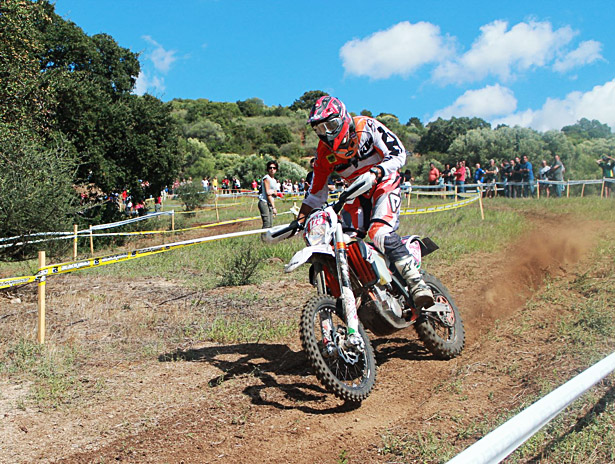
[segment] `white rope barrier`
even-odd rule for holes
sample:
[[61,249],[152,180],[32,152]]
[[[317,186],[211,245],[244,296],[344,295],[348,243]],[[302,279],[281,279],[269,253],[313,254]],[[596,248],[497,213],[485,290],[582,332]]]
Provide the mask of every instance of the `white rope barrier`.
[[447,464],[494,464],[499,463],[530,438],[564,409],[589,389],[615,370],[615,352],[614,352],[527,408],[511,419],[450,460]]

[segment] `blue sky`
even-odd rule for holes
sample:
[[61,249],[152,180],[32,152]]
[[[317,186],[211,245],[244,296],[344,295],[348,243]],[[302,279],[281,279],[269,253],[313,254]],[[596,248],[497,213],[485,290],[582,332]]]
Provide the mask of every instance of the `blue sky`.
[[342,99],[350,111],[370,110],[375,115],[383,112],[395,114],[403,124],[416,115],[425,123],[437,117],[479,116],[494,124],[520,125],[542,131],[561,128],[583,117],[600,120],[615,129],[615,35],[613,31],[615,4],[610,0],[459,1],[437,0],[421,1],[370,1],[184,0],[56,0],[56,13],[80,26],[89,35],[108,33],[122,46],[139,53],[142,71],[137,84],[137,93],[147,92],[165,101],[177,98],[233,102],[254,97],[262,99],[266,105],[290,105],[307,90],[323,90]]

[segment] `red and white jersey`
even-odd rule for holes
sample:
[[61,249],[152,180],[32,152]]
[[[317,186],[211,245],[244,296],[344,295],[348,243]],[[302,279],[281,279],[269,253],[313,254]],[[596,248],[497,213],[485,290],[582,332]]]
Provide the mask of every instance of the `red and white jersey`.
[[355,116],[354,120],[357,143],[357,154],[349,159],[339,157],[322,141],[318,144],[316,160],[314,164],[314,173],[308,196],[303,202],[315,209],[326,202],[328,193],[328,178],[333,172],[337,172],[341,177],[350,183],[360,175],[370,170],[373,166],[377,166],[385,172],[383,178],[399,171],[406,162],[406,151],[400,140],[383,124],[376,119],[364,116]]

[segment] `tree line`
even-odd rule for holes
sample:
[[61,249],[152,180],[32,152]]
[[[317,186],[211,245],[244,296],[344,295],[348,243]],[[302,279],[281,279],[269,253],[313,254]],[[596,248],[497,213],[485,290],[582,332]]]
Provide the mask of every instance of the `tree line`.
[[[304,177],[319,140],[306,124],[308,113],[315,100],[326,93],[319,90],[308,90],[288,106],[268,106],[259,98],[233,102],[215,102],[207,99],[162,101],[151,95],[135,95],[135,85],[140,72],[139,54],[121,46],[108,34],[87,35],[78,25],[59,16],[50,0],[4,0],[0,6],[0,157],[4,168],[0,172],[0,237],[24,235],[41,231],[69,230],[74,222],[83,225],[112,220],[117,212],[113,207],[84,208],[76,194],[78,186],[103,195],[128,189],[136,200],[155,195],[178,178],[191,178],[235,176],[245,185],[262,176],[267,159],[275,158],[280,161],[280,177],[296,180]],[[403,123],[393,114],[382,113],[375,116],[398,135],[411,153],[407,166],[419,179],[427,173],[429,161],[444,163],[459,159],[486,164],[489,158],[499,159],[527,154],[534,163],[557,152],[567,166],[567,173],[575,178],[598,176],[594,160],[605,152],[613,155],[614,139],[608,126],[597,121],[582,120],[561,130],[542,133],[527,128],[500,126],[495,128],[480,118],[463,118],[440,119],[424,124],[416,116]],[[27,256],[30,250],[21,248],[0,253],[4,257]],[[367,108],[359,113],[374,117]]]

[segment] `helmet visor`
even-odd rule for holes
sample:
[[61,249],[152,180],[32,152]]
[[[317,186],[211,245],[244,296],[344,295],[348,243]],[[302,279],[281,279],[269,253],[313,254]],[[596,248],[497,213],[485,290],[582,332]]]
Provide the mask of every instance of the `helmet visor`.
[[315,132],[318,136],[323,136],[336,134],[342,126],[343,122],[341,117],[336,117],[331,119],[314,124],[312,127]]

